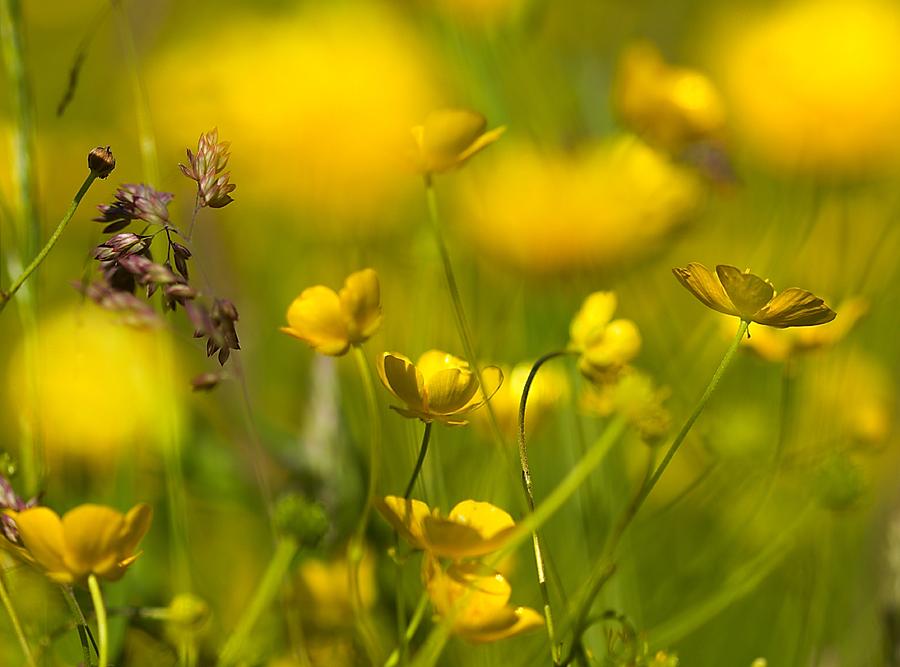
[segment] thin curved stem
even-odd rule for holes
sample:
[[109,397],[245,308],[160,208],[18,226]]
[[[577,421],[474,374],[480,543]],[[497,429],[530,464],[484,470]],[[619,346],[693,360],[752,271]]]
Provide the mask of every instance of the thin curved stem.
[[[542,356],[534,363],[524,384],[518,412],[518,447],[523,487],[525,494],[529,513],[533,513],[535,509],[533,486],[527,452],[525,422],[528,395],[539,370],[543,364],[555,358],[565,355],[568,351],[555,351]],[[532,534],[533,548],[547,632],[551,650],[551,657],[554,665],[560,665],[560,651],[556,642],[555,629],[547,581],[542,542],[539,531],[535,529]]]
[[353,354],[364,390],[368,415],[368,428],[370,436],[368,484],[364,509],[348,548],[348,575],[352,605],[356,621],[370,660],[374,664],[377,651],[376,635],[362,601],[359,582],[359,574],[363,553],[363,544],[368,523],[374,504],[378,480],[378,473],[381,457],[381,426],[377,400],[372,375],[361,346],[353,346]]
[[421,445],[415,466],[413,472],[405,489],[404,496],[405,501],[409,499],[416,481],[422,468],[427,452],[430,439],[432,424],[431,422],[426,422]]
[[594,600],[613,573],[615,568],[613,557],[620,540],[671,461],[704,408],[734,356],[749,326],[749,322],[741,320],[736,335],[694,409],[671,444],[662,461],[640,486],[638,492],[621,515],[593,567],[589,579],[590,587],[587,593],[581,600],[574,615],[573,634],[573,646],[580,643],[584,624]]
[[84,196],[97,176],[97,172],[91,171],[76,194],[66,212],[47,242],[32,261],[15,280],[6,291],[0,291],[0,313],[6,305],[15,294],[46,258],[59,239]]
[[25,636],[20,620],[13,604],[5,582],[5,573],[0,573],[0,598],[5,609],[10,619],[15,634],[25,657],[26,662],[29,667],[36,667],[36,663]]
[[88,584],[92,599],[98,626],[99,644],[99,652],[98,667],[108,667],[108,657],[109,645],[107,619],[106,610],[99,584],[95,575],[91,574],[88,578]]

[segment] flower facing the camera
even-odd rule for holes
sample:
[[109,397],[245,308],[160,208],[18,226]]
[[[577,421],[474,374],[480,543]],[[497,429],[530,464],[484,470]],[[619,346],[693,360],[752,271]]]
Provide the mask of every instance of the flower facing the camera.
[[685,288],[706,306],[724,314],[735,316],[746,322],[754,322],[778,328],[822,325],[835,319],[836,313],[827,306],[822,299],[805,290],[790,287],[777,295],[771,283],[747,271],[742,272],[734,266],[718,265],[714,273],[702,264],[692,262],[686,267],[672,269],[675,275]]
[[381,381],[390,392],[404,403],[406,407],[390,406],[398,413],[409,418],[417,418],[427,423],[437,421],[450,425],[464,425],[468,423],[463,417],[483,405],[487,399],[495,393],[502,383],[503,375],[498,367],[486,367],[482,371],[483,392],[479,387],[479,379],[466,361],[453,355],[437,350],[430,350],[422,354],[416,364],[401,354],[386,351],[378,361],[378,370]]
[[641,336],[636,324],[628,319],[612,319],[617,306],[617,298],[614,293],[600,291],[588,296],[570,325],[570,349],[580,353],[579,368],[583,375],[592,381],[601,383],[613,379],[624,366],[637,356],[641,346]]
[[305,289],[291,304],[287,312],[288,327],[282,327],[281,331],[305,342],[319,353],[332,356],[344,355],[352,345],[359,345],[373,335],[381,325],[382,313],[378,275],[373,269],[368,268],[351,274],[346,279],[343,287],[338,293],[325,286],[319,285]]
[[123,514],[112,508],[93,504],[80,505],[60,517],[48,507],[35,507],[19,512],[9,512],[15,523],[19,538],[30,558],[52,580],[58,583],[69,584],[82,582],[91,575],[111,581],[119,580],[139,555],[135,549],[148,530],[152,519],[152,508],[142,502]]
[[417,171],[424,174],[441,173],[460,167],[474,155],[499,139],[505,130],[505,125],[487,131],[487,120],[482,114],[466,109],[441,109],[430,112],[422,124],[414,126],[411,130],[414,146],[410,157]]
[[435,556],[454,559],[473,558],[485,555],[499,549],[515,528],[515,523],[508,513],[490,503],[466,499],[454,506],[445,518],[438,509],[433,509],[421,501],[393,496],[388,496],[376,502],[377,509],[399,534],[416,549],[427,551]]
[[510,605],[511,588],[507,580],[499,573],[481,563],[473,562],[451,563],[445,571],[437,559],[429,555],[423,561],[422,575],[430,600],[439,616],[451,619],[451,632],[472,643],[488,643],[515,636],[543,626],[543,617],[532,608]]

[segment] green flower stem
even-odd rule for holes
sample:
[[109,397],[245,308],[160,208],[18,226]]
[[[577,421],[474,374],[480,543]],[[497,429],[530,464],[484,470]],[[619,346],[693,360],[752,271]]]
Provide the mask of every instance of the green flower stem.
[[5,609],[9,617],[16,636],[26,660],[27,667],[36,667],[36,663],[22,628],[20,620],[10,597],[5,581],[5,573],[0,572],[0,598]]
[[[92,664],[89,640],[92,641],[85,617],[75,597],[71,587],[61,584],[60,589],[74,619],[82,649],[83,658],[85,667],[91,667]],[[98,652],[95,644],[95,651]]]
[[224,645],[218,659],[217,666],[222,667],[236,664],[247,641],[260,616],[277,596],[283,580],[287,573],[293,560],[299,549],[299,544],[295,539],[286,537],[278,541],[275,551],[261,582],[256,590],[255,595],[239,620],[235,629]]
[[454,315],[466,358],[475,373],[481,391],[485,398],[485,408],[488,413],[492,433],[496,441],[502,447],[504,443],[502,434],[490,403],[490,397],[486,389],[466,316],[447,247],[443,237],[435,190],[433,184],[431,174],[425,174],[424,179],[427,206],[432,229],[441,258],[448,290],[451,298]]
[[[524,384],[518,412],[518,447],[523,487],[525,494],[529,513],[533,513],[535,509],[532,478],[528,461],[525,427],[525,419],[528,395],[539,370],[544,363],[558,357],[569,353],[566,351],[556,351],[544,355],[534,363]],[[535,530],[532,534],[533,548],[538,578],[539,587],[541,592],[546,628],[551,650],[551,657],[554,665],[560,665],[560,652],[556,640],[554,624],[544,562],[542,542],[539,532]]]
[[109,648],[108,631],[106,610],[99,584],[95,575],[91,574],[88,578],[88,584],[92,599],[98,626],[99,645],[99,654],[98,667],[108,667],[108,652]]
[[47,242],[37,255],[5,292],[0,290],[0,312],[31,275],[46,258],[59,239],[84,196],[97,176],[97,172],[91,171],[76,194],[66,212]]
[[428,597],[427,592],[423,592],[419,599],[415,610],[408,626],[402,636],[402,645],[394,650],[384,664],[384,667],[396,667],[400,660],[401,656],[405,651],[416,632],[424,616],[428,606]]
[[[601,436],[593,443],[584,456],[570,471],[560,483],[536,509],[517,524],[515,529],[501,548],[484,562],[489,566],[494,566],[515,551],[519,546],[530,538],[533,532],[542,526],[568,501],[603,460],[608,452],[625,431],[626,423],[621,417],[616,417],[609,423]],[[443,649],[450,636],[450,628],[454,619],[452,614],[447,614],[428,636],[422,648],[413,662],[413,667],[432,667],[436,664]]]
[[365,534],[374,504],[378,479],[378,471],[381,459],[381,426],[377,400],[372,374],[361,346],[353,346],[353,354],[364,390],[368,415],[368,428],[370,436],[368,485],[364,509],[348,548],[348,568],[350,593],[356,621],[371,662],[374,664],[378,645],[377,636],[367,612],[364,608],[359,585],[359,573],[364,551],[363,546]]
[[416,481],[420,473],[427,453],[432,426],[432,422],[426,422],[422,441],[416,463],[413,472],[405,489],[404,496],[405,501],[409,499]]
[[620,540],[671,461],[704,408],[734,356],[749,326],[749,322],[741,320],[735,337],[693,411],[684,424],[667,451],[663,459],[650,476],[645,479],[638,492],[626,508],[613,529],[600,555],[595,562],[588,580],[589,584],[588,592],[581,599],[573,616],[573,646],[580,644],[581,636],[585,629],[585,622],[595,599],[608,579],[612,576],[615,568],[613,557]]

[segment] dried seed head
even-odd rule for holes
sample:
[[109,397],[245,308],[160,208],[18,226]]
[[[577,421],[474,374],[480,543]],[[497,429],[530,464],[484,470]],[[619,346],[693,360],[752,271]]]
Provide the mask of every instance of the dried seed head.
[[213,130],[200,136],[196,154],[192,153],[190,149],[186,150],[189,166],[179,164],[182,173],[198,183],[198,193],[200,206],[207,206],[211,208],[221,208],[234,201],[230,194],[237,187],[229,182],[230,172],[224,172],[230,155],[228,151],[231,142],[219,142],[217,128]]
[[111,151],[109,146],[104,147],[97,147],[90,151],[88,158],[88,166],[91,171],[95,173],[98,178],[105,179],[114,169],[116,165],[116,161]]
[[108,225],[102,230],[106,233],[116,232],[123,229],[134,220],[140,220],[146,223],[163,226],[170,225],[167,205],[174,198],[174,194],[158,191],[150,186],[142,184],[122,184],[115,193],[115,201],[111,204],[97,206],[102,215],[93,220]]

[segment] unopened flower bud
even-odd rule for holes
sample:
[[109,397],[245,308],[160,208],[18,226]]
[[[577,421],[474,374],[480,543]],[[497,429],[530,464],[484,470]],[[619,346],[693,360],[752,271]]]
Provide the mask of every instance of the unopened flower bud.
[[98,146],[89,152],[88,159],[88,165],[90,170],[96,174],[98,178],[105,179],[114,169],[116,165],[116,161],[108,145],[106,148]]
[[188,638],[204,630],[210,618],[210,609],[208,603],[202,599],[192,594],[180,594],[174,597],[167,608],[167,634],[174,638]]
[[214,372],[206,372],[196,376],[191,380],[192,390],[195,391],[209,391],[216,387],[223,378],[222,374]]
[[280,499],[276,506],[274,513],[274,521],[277,528],[281,533],[294,538],[303,546],[316,546],[328,529],[328,520],[322,507],[296,494],[290,494]]

